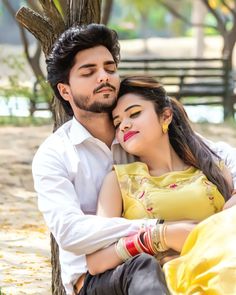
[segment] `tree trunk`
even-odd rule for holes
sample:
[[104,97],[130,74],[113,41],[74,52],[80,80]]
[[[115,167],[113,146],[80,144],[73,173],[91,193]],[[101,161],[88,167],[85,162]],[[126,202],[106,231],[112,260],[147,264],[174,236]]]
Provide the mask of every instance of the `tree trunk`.
[[[194,27],[193,30],[196,42],[196,46],[194,47],[193,56],[198,58],[202,58],[203,56],[205,43],[204,45],[204,28],[201,26],[196,26],[198,27]],[[193,4],[192,17],[192,22],[195,23],[204,23],[205,18],[207,13],[207,9],[205,5],[199,0],[195,0]]]
[[[68,28],[75,25],[94,23],[100,23],[101,5],[101,0],[67,0],[60,1],[62,14],[58,11],[52,0],[39,0],[43,10],[43,13],[41,14],[27,7],[23,7],[17,12],[16,17],[20,24],[31,32],[41,44],[45,56],[48,55],[55,40]],[[52,295],[64,295],[65,293],[61,280],[61,275],[59,259],[58,246],[53,236],[51,234],[51,251],[52,273]],[[52,106],[55,120],[54,131],[70,118],[65,112],[59,100],[54,97]]]
[[111,14],[113,4],[113,0],[105,0],[105,2],[102,13],[102,18],[101,23],[107,25]]

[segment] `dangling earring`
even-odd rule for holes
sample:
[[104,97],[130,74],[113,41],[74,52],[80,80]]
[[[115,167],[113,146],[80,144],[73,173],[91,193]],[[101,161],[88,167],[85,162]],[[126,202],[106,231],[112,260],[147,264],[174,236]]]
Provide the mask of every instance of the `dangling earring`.
[[166,123],[163,123],[162,126],[162,130],[165,135],[168,131],[168,125],[170,124]]

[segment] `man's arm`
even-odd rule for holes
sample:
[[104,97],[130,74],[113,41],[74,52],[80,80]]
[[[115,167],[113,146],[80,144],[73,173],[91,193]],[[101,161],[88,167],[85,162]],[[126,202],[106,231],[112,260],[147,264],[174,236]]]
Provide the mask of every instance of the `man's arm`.
[[219,155],[222,160],[224,160],[225,165],[227,166],[231,173],[233,179],[234,189],[235,191],[236,189],[236,148],[231,147],[230,145],[224,142],[220,142],[214,143],[211,141],[204,138],[203,139],[214,152],[218,155]]
[[232,192],[232,197],[225,203],[224,208],[224,209],[228,209],[235,205],[236,205],[236,148],[231,147],[231,146],[224,142],[220,142],[214,143],[211,141],[207,140],[204,138],[205,141],[214,152],[221,157],[231,174],[233,182],[233,186],[234,188]]
[[[113,171],[106,176],[101,189],[99,196],[98,206],[97,210],[97,214],[107,217],[120,216],[122,211],[122,197],[118,181],[116,175],[117,174]],[[112,245],[96,252],[86,256],[87,264],[89,272],[93,275],[101,273],[109,269],[114,268],[123,262],[116,251],[116,245]],[[183,244],[187,237],[189,233],[195,226],[195,224],[190,222],[179,221],[174,223],[166,225],[166,242],[169,248],[171,248],[180,252],[182,248]]]
[[[72,180],[69,177],[63,161],[57,153],[55,149],[41,149],[35,156],[32,167],[35,186],[38,196],[38,203],[40,211],[43,213],[46,223],[56,239],[60,247],[77,255],[88,254],[96,251],[115,242],[121,237],[136,233],[143,224],[144,220],[128,220],[121,218],[109,218],[90,215],[86,215],[82,212],[79,201],[79,197],[76,193]],[[150,224],[154,224],[156,220],[149,220]],[[59,143],[55,142],[55,146]]]

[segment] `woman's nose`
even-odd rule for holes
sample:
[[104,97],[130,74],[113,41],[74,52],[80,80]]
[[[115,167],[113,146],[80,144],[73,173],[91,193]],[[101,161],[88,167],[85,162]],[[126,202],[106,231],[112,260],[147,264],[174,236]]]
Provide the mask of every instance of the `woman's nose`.
[[121,126],[121,130],[124,132],[125,132],[131,128],[132,126],[131,122],[127,120],[123,122],[122,122]]

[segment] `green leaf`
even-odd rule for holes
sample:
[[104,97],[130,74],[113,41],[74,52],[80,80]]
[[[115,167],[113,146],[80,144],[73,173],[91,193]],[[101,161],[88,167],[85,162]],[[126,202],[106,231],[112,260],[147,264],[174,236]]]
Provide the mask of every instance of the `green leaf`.
[[59,12],[63,19],[64,19],[64,14],[60,0],[53,0],[53,2],[55,6]]

